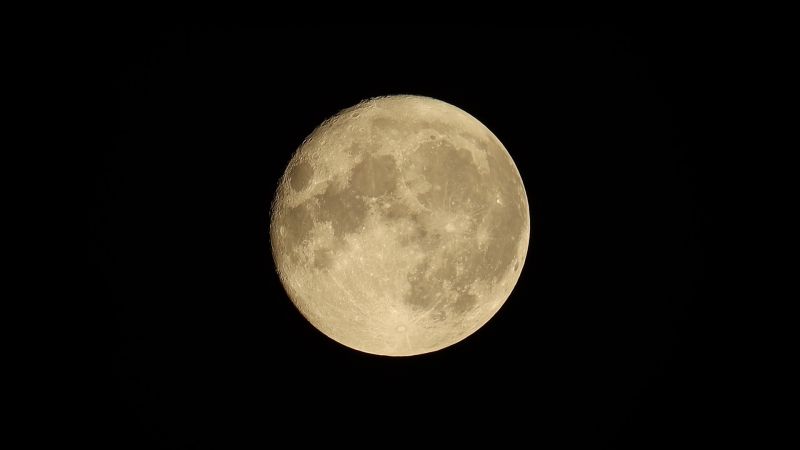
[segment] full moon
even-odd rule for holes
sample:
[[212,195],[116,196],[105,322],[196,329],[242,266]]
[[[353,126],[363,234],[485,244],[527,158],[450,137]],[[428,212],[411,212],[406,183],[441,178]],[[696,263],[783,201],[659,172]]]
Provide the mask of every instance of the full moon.
[[509,153],[495,135],[477,119],[453,105],[428,97],[401,95],[370,99],[338,113],[317,127],[293,155],[280,182],[271,210],[270,241],[279,277],[291,301],[311,324],[332,339],[353,349],[377,355],[408,356],[437,351],[465,339],[489,321],[509,297],[521,273],[527,252],[530,232],[529,206],[521,177]]

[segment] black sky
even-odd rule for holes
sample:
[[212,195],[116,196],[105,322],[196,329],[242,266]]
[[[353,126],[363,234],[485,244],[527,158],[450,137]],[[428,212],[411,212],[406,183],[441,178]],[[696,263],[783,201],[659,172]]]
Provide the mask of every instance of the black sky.
[[[714,398],[709,396],[707,315],[705,170],[711,157],[698,138],[702,122],[705,42],[697,33],[615,29],[529,30],[474,25],[461,27],[407,26],[255,29],[184,26],[159,29],[125,28],[108,38],[115,65],[116,141],[97,161],[97,194],[92,216],[97,232],[92,249],[108,338],[108,448],[195,448],[216,443],[270,446],[279,438],[369,445],[377,439],[413,443],[428,432],[435,439],[470,443],[483,436],[542,445],[581,443],[592,447],[676,443],[708,433]],[[333,342],[310,326],[289,302],[276,275],[269,248],[268,211],[279,178],[294,149],[323,119],[363,99],[388,93],[433,96],[466,110],[493,131],[514,158],[526,187],[532,216],[531,246],[518,286],[495,318],[466,341],[431,355],[395,359],[362,354]]]

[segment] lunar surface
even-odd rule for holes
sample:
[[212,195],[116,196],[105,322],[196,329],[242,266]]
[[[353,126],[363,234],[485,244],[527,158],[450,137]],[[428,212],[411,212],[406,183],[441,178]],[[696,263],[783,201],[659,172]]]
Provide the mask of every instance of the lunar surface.
[[324,121],[301,145],[288,164],[272,206],[270,233],[273,255],[279,275],[289,297],[306,319],[331,339],[354,349],[378,355],[405,356],[436,351],[460,341],[484,326],[506,301],[520,276],[528,248],[530,225],[528,202],[519,172],[505,147],[482,123],[457,107],[435,99],[416,96],[390,96],[367,100]]

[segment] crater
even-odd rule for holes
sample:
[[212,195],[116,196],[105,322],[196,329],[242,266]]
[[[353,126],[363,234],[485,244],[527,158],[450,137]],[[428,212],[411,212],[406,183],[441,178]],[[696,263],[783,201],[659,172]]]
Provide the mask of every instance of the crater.
[[306,188],[309,184],[314,174],[314,170],[309,163],[304,161],[294,166],[290,174],[290,184],[293,189],[298,192]]

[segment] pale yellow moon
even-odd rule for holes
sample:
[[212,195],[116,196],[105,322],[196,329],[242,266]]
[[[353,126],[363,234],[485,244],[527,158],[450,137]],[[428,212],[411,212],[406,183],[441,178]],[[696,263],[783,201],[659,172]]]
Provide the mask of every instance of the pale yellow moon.
[[463,340],[489,321],[510,295],[521,273],[529,244],[530,222],[528,202],[521,177],[509,153],[493,133],[475,118],[455,106],[432,98],[406,95],[374,98],[342,111],[321,124],[302,144],[289,162],[272,205],[270,235],[273,255],[283,287],[304,317],[325,335],[346,346],[375,355],[406,356],[436,351]]

